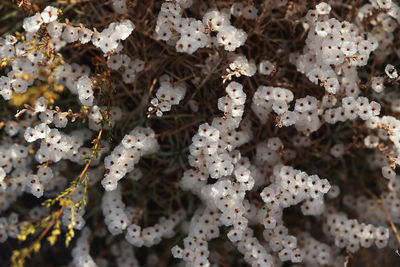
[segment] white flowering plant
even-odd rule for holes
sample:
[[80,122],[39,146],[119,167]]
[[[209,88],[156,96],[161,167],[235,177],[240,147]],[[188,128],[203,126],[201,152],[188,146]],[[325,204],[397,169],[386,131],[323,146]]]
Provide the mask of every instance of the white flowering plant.
[[0,266],[244,266],[265,267],[288,266],[396,266],[400,256],[400,173],[400,45],[400,3],[393,0],[301,1],[274,0],[246,1],[165,0],[161,1],[45,1],[15,0],[0,3],[0,89]]

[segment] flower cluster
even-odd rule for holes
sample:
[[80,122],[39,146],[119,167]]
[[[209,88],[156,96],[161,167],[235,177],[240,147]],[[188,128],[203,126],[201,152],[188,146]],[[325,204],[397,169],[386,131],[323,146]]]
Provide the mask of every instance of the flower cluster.
[[[112,247],[112,253],[116,260],[118,266],[123,266],[140,267],[140,265],[136,257],[135,256],[134,252],[131,248],[130,244],[125,241],[123,241],[118,244],[113,246]],[[107,260],[103,263],[107,264]]]
[[172,105],[178,105],[181,100],[185,97],[186,91],[186,86],[182,83],[174,85],[171,84],[170,78],[167,74],[160,77],[160,86],[156,93],[156,98],[153,98],[150,102],[152,106],[148,108],[149,115],[155,112],[158,117],[162,117],[163,113],[171,110]]
[[114,54],[110,56],[107,63],[110,69],[115,71],[119,70],[124,69],[124,71],[122,75],[123,79],[124,82],[128,84],[133,84],[136,79],[139,72],[143,71],[145,65],[143,61],[139,59],[132,60],[130,57],[125,54],[119,53],[121,54]]
[[[200,48],[208,46],[214,38],[217,44],[223,46],[226,51],[233,51],[243,45],[247,38],[247,34],[242,30],[231,25],[230,21],[231,11],[222,12],[217,10],[209,10],[204,13],[202,20],[197,20],[193,18],[183,18],[182,14],[185,8],[189,8],[192,4],[192,1],[177,1],[175,2],[166,2],[162,4],[161,11],[158,16],[155,37],[158,39],[169,42],[173,45],[175,45],[178,52],[184,52],[190,54],[194,53]],[[242,11],[240,7],[234,8],[232,5],[232,11],[237,15]],[[253,11],[256,16],[256,10],[251,8],[250,14]],[[212,33],[216,33],[216,36],[212,36]],[[237,13],[237,8],[241,10]]]
[[[293,125],[297,122],[298,118],[297,113],[288,110],[289,106],[288,105],[294,98],[292,91],[288,89],[278,87],[264,86],[262,85],[257,88],[257,90],[253,96],[251,107],[254,112],[262,123],[267,123],[269,116],[269,114],[273,111],[279,115],[281,115],[282,125],[287,126]],[[316,105],[315,101],[307,101],[301,111],[315,110]]]
[[242,75],[251,77],[252,76],[256,73],[257,69],[256,64],[255,66],[254,60],[248,60],[245,56],[241,55],[233,55],[233,59],[232,63],[228,64],[230,69],[227,69],[227,71],[233,73],[236,77],[240,77]]
[[182,210],[173,214],[167,218],[162,216],[155,225],[143,228],[143,229],[138,225],[133,223],[127,227],[125,238],[129,243],[137,247],[145,246],[150,247],[155,245],[161,242],[162,238],[172,238],[175,234],[174,228],[180,223],[184,216],[184,212]]
[[106,191],[112,191],[116,189],[118,185],[118,181],[124,177],[125,175],[134,170],[134,165],[139,161],[141,156],[153,153],[157,151],[159,147],[156,139],[155,138],[155,134],[152,129],[148,128],[137,127],[128,134],[126,134],[121,142],[111,153],[111,154],[104,159],[104,167],[109,171],[104,177],[101,183]]
[[17,238],[17,236],[20,230],[21,222],[19,222],[19,217],[17,213],[12,213],[7,217],[0,217],[0,243],[4,243],[9,238]]
[[[45,25],[46,29],[51,37],[54,38],[55,43],[62,42],[72,43],[78,41],[84,44],[90,42],[97,47],[101,49],[104,53],[113,52],[119,52],[123,48],[120,41],[126,39],[131,34],[135,27],[133,23],[129,20],[125,20],[119,23],[112,23],[105,29],[101,32],[97,32],[96,29],[92,30],[84,27],[75,27],[67,23],[58,23],[57,18],[58,11],[55,7],[47,6],[42,13],[38,13],[33,16],[24,19],[23,27],[27,32],[31,34],[31,38],[34,38],[36,33],[41,29],[42,25]],[[63,39],[57,39],[61,37]]]
[[334,249],[328,245],[324,243],[320,242],[312,237],[308,232],[304,232],[299,235],[299,241],[300,245],[303,249],[304,255],[303,262],[310,265],[321,265],[319,266],[328,265],[332,265],[336,262],[344,262],[344,259],[339,257],[336,252],[334,254]]
[[327,228],[331,235],[333,235],[335,240],[335,245],[340,248],[345,247],[350,251],[354,253],[361,247],[369,247],[374,243],[378,248],[382,248],[386,246],[388,242],[389,238],[389,229],[384,227],[376,227],[370,224],[359,223],[356,219],[351,220],[347,218],[347,216],[343,214],[330,214],[327,218]]
[[72,258],[73,256],[72,264],[75,266],[84,266],[93,267],[97,266],[93,259],[90,255],[90,245],[88,241],[89,238],[91,234],[91,232],[89,228],[83,228],[80,236],[77,240],[76,245],[72,250]]

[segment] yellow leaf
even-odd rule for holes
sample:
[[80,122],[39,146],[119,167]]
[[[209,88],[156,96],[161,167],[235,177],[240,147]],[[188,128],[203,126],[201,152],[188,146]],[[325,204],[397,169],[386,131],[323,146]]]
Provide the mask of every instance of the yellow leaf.
[[57,239],[57,237],[52,235],[47,238],[47,239],[49,242],[52,247],[55,243]]
[[54,84],[53,87],[54,87],[54,91],[58,93],[59,93],[63,92],[64,88],[64,86],[60,84]]
[[34,252],[36,252],[37,253],[40,249],[41,245],[40,242],[36,241],[33,245],[32,244]]

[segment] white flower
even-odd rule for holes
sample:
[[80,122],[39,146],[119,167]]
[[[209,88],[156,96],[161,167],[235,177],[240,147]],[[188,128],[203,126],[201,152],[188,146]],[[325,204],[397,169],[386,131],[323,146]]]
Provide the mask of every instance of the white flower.
[[38,138],[36,132],[34,128],[29,127],[25,130],[24,137],[27,142],[33,142],[37,140]]
[[373,77],[372,81],[371,82],[371,86],[374,91],[378,93],[384,92],[383,91],[385,87],[384,86],[384,77]]
[[2,167],[0,167],[0,182],[2,182],[6,176],[6,173]]
[[250,177],[250,171],[246,168],[242,166],[241,166],[235,170],[234,173],[236,180],[240,182],[245,182],[249,181]]
[[93,99],[94,101],[92,86],[93,86],[92,83],[91,79],[87,76],[85,75],[78,79],[77,86],[78,93],[80,102],[83,104],[81,105],[92,106],[93,104]]
[[319,15],[325,15],[329,14],[331,10],[331,6],[328,4],[324,2],[319,3],[316,7],[316,10]]
[[36,13],[35,15],[31,17],[25,18],[23,24],[23,28],[28,32],[33,32],[33,33],[38,31],[43,22],[42,18],[40,13]]
[[316,27],[315,29],[318,35],[322,37],[326,37],[327,35],[331,33],[331,29],[329,23],[326,21],[320,21],[322,22],[317,22]]
[[260,73],[261,74],[266,75],[270,75],[275,68],[273,64],[269,61],[267,60],[265,60],[260,62],[258,70]]
[[337,78],[330,78],[325,82],[324,86],[327,92],[328,92],[332,94],[336,94],[336,93],[340,87],[340,86],[339,82]]
[[385,72],[388,76],[388,77],[392,79],[396,79],[398,76],[397,70],[396,69],[393,65],[389,64],[387,64],[385,68]]
[[46,111],[47,106],[46,103],[46,99],[43,97],[39,97],[41,98],[38,98],[35,104],[35,112],[42,112]]
[[41,17],[44,23],[49,23],[54,21],[57,20],[58,14],[58,9],[54,7],[50,6],[47,6],[43,11],[41,14]]

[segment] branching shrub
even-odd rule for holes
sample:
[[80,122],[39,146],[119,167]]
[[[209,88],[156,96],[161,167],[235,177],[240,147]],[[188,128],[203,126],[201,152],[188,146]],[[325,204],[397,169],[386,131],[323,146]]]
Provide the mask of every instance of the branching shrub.
[[73,266],[277,266],[380,266],[398,262],[400,238],[397,228],[400,224],[400,142],[399,43],[400,3],[390,0],[312,2],[308,1],[194,1],[190,0],[142,1],[115,0],[107,2],[73,1],[35,2],[19,1],[0,3],[0,20],[7,22],[0,30],[0,242],[2,246],[1,266],[56,266],[69,264]]

